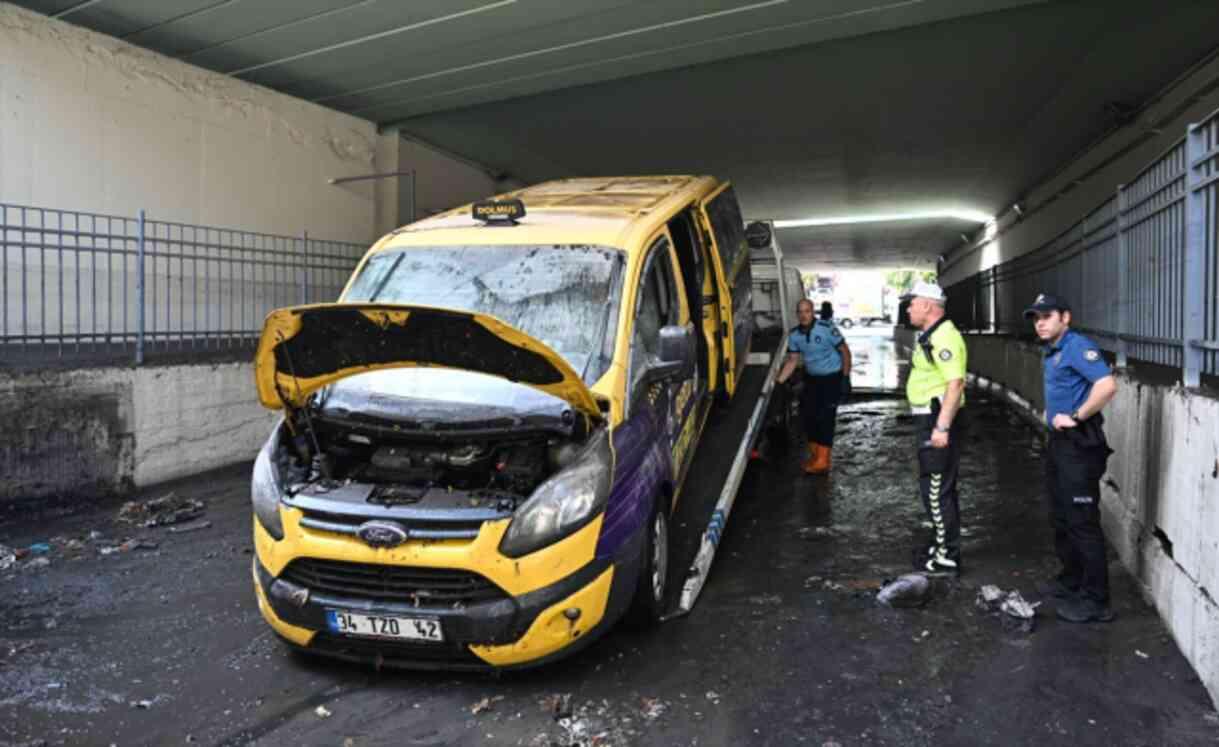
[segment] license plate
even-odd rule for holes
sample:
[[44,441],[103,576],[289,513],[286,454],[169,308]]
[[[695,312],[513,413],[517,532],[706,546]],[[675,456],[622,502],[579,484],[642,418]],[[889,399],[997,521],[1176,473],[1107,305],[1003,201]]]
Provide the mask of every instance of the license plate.
[[342,610],[326,610],[327,627],[333,632],[345,635],[436,642],[443,642],[444,638],[439,622],[433,619],[361,614]]

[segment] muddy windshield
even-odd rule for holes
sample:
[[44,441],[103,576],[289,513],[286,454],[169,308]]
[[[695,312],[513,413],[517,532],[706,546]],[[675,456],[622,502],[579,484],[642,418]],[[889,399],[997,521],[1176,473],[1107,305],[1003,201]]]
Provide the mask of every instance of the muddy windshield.
[[400,303],[457,309],[492,315],[538,339],[560,354],[589,386],[596,382],[607,369],[613,352],[621,252],[610,248],[584,245],[481,245],[471,246],[414,247],[381,253],[369,258],[342,301]]

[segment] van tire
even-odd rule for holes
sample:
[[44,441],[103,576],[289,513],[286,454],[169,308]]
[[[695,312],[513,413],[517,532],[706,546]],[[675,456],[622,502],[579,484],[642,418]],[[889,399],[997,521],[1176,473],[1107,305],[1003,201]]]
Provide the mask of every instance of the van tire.
[[663,505],[664,501],[658,499],[647,524],[641,549],[640,570],[633,599],[625,617],[626,623],[633,627],[642,628],[656,625],[663,615],[667,592],[669,553],[668,515]]

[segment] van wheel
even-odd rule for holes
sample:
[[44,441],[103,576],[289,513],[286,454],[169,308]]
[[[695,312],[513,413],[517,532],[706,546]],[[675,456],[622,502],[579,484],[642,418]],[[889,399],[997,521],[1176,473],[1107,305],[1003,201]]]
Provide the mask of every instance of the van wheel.
[[634,597],[626,615],[627,624],[637,627],[645,627],[657,624],[663,615],[667,588],[669,557],[669,542],[667,512],[662,507],[663,501],[658,500],[648,524],[641,552],[640,573],[637,583]]

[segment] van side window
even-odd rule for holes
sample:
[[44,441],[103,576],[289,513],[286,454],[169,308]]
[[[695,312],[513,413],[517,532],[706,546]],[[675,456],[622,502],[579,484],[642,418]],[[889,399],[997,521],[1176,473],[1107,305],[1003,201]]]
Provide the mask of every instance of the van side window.
[[678,310],[677,293],[669,256],[669,242],[662,238],[651,248],[640,286],[632,342],[630,380],[633,387],[650,360],[659,358],[659,334],[661,327],[678,323]]
[[711,224],[720,253],[725,273],[731,272],[742,252],[746,251],[743,219],[734,190],[731,186],[725,189],[706,205],[707,216]]

